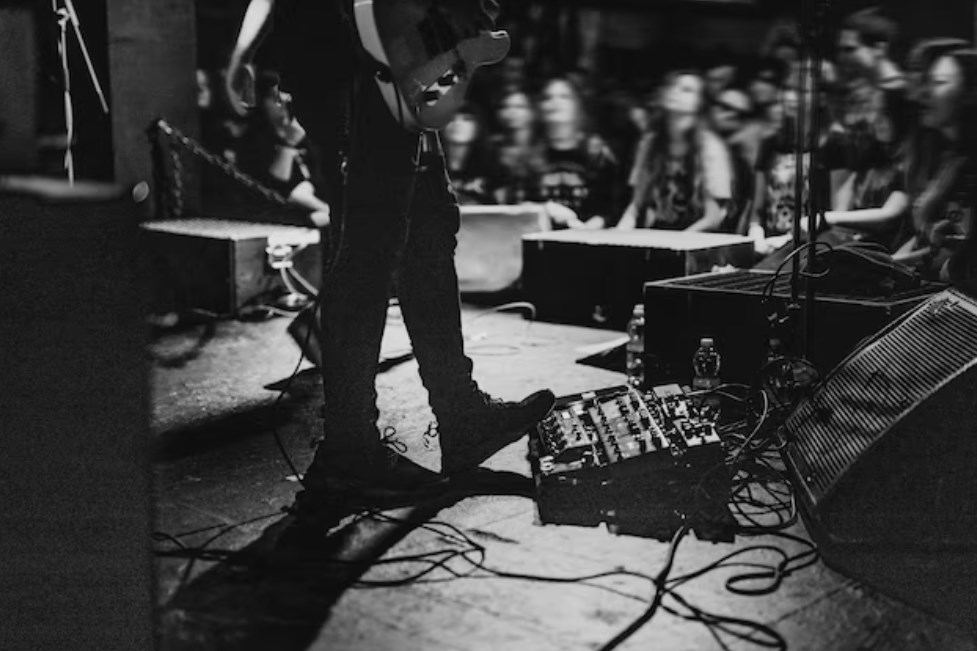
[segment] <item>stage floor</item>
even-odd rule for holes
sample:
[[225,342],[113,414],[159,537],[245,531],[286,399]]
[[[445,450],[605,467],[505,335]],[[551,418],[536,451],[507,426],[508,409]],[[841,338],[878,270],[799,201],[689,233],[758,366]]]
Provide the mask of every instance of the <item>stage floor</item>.
[[[507,578],[454,577],[442,569],[411,585],[383,588],[349,585],[352,580],[389,580],[410,576],[424,566],[405,562],[389,563],[366,570],[325,562],[287,571],[260,561],[274,542],[275,526],[299,486],[272,437],[276,429],[297,468],[304,469],[311,457],[322,388],[316,372],[303,363],[285,398],[276,406],[277,389],[299,363],[298,350],[286,333],[287,318],[258,323],[222,322],[165,335],[153,342],[153,423],[156,440],[157,549],[204,548],[212,553],[191,562],[179,556],[156,559],[162,649],[391,650],[438,650],[523,649],[535,651],[601,648],[647,608],[653,588],[646,579],[621,576],[582,584],[541,583]],[[691,605],[714,614],[759,622],[775,630],[792,650],[971,650],[977,648],[966,632],[878,593],[818,563],[786,578],[778,590],[763,596],[737,596],[724,587],[734,568],[716,570],[676,590]],[[494,495],[468,498],[430,513],[437,521],[451,524],[485,548],[484,565],[506,572],[569,577],[622,569],[655,576],[665,561],[669,545],[653,540],[612,534],[603,529],[535,524],[534,502],[526,497]],[[622,384],[623,374],[574,363],[585,354],[578,349],[615,338],[612,332],[526,321],[521,315],[491,313],[465,308],[465,332],[479,385],[494,395],[514,400],[537,388],[549,387],[558,395]],[[432,417],[412,360],[384,371],[378,378],[381,427],[392,426],[412,459],[435,470],[439,467],[438,445],[422,435]],[[771,648],[724,634],[661,610],[619,648],[680,650]],[[769,544],[795,554],[801,546],[776,537],[739,538],[731,544],[702,542],[689,535],[678,548],[673,575],[691,572],[750,545]],[[420,526],[411,530],[383,555],[387,560],[460,548],[458,542]],[[485,465],[529,477],[526,439],[501,451]],[[389,322],[383,353],[396,358],[409,344],[395,313]],[[744,562],[776,562],[776,553],[765,550],[737,559]],[[247,562],[219,560],[227,550],[248,550]],[[461,574],[472,567],[457,557],[448,566]],[[806,538],[802,524],[787,531]],[[679,608],[669,597],[664,605]]]

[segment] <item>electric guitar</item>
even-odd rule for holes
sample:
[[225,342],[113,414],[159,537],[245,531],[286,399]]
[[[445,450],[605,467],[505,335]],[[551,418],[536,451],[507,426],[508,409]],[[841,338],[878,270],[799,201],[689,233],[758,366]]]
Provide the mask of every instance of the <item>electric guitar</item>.
[[507,53],[511,44],[508,33],[502,30],[491,31],[495,19],[482,6],[482,0],[353,0],[354,19],[361,43],[366,51],[383,67],[374,77],[381,93],[394,118],[403,126],[412,131],[437,130],[445,126],[462,104],[472,76],[478,67],[499,62]]

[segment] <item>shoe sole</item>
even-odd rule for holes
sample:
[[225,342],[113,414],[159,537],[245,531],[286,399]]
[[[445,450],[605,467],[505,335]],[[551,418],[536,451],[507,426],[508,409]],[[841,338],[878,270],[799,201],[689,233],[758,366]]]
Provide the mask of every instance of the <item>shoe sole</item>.
[[409,507],[425,501],[440,497],[447,493],[451,484],[446,476],[437,481],[423,487],[406,489],[378,487],[374,485],[365,484],[359,485],[347,483],[330,486],[328,481],[324,487],[329,500],[340,507],[352,510],[381,509],[388,509]]

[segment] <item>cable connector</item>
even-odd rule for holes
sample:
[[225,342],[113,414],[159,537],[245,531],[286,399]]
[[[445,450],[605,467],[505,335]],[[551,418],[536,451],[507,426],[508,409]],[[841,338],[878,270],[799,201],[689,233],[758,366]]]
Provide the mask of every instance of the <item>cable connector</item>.
[[279,243],[272,243],[269,238],[269,244],[265,249],[269,266],[273,269],[278,270],[289,269],[294,267],[293,257],[297,251],[291,244]]

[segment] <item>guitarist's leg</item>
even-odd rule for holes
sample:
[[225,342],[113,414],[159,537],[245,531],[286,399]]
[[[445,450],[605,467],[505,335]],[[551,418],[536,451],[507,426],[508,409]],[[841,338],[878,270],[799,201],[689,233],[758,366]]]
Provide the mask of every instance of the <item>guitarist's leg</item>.
[[443,473],[452,473],[474,468],[497,451],[521,437],[522,433],[547,414],[553,403],[553,394],[548,391],[539,392],[518,403],[507,403],[495,400],[480,391],[472,378],[472,361],[465,355],[461,324],[458,282],[454,264],[456,237],[460,223],[460,214],[443,167],[443,158],[437,157],[437,161],[419,176],[414,203],[411,207],[407,246],[400,266],[398,292],[405,321],[419,365],[420,374],[440,426]]
[[[437,476],[390,452],[382,445],[376,425],[377,417],[375,379],[386,314],[392,274],[403,249],[406,235],[403,210],[394,208],[405,200],[407,182],[387,183],[385,188],[362,179],[350,182],[350,201],[335,265],[324,280],[320,293],[323,364],[322,371],[324,392],[323,425],[325,435],[305,476],[305,491],[298,496],[296,507],[314,512],[321,501],[336,494],[381,500],[385,491],[394,492],[413,488],[416,484],[437,481]],[[361,201],[362,196],[371,197],[369,201]]]

